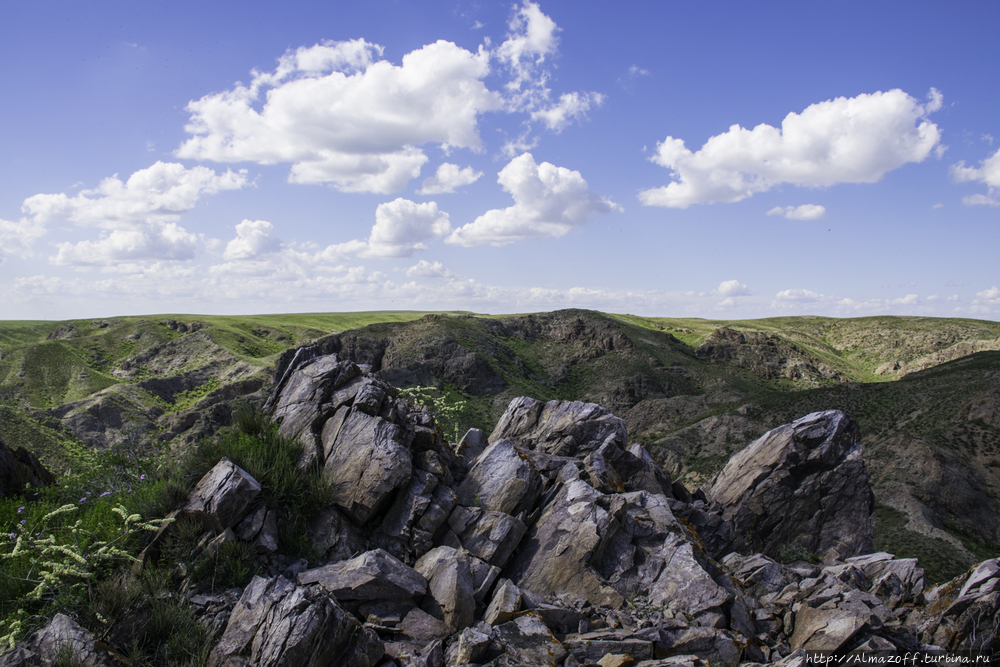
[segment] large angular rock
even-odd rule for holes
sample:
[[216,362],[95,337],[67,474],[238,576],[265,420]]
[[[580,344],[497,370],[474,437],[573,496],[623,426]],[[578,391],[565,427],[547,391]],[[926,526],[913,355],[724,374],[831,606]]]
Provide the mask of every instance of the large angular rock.
[[494,441],[478,458],[457,490],[458,503],[467,507],[480,507],[486,510],[516,515],[523,511],[530,511],[541,492],[542,481],[532,462],[518,452],[512,443],[506,440]]
[[627,632],[617,631],[597,631],[580,634],[569,634],[564,637],[563,644],[570,654],[581,663],[597,663],[608,655],[628,655],[635,661],[645,660],[653,657],[654,651],[653,643],[648,639],[637,638],[630,636]]
[[189,495],[188,499],[181,511],[203,512],[217,518],[222,528],[232,527],[241,520],[249,505],[261,491],[261,486],[253,477],[237,466],[229,459],[224,457],[203,477]]
[[257,667],[323,667],[334,664],[350,667],[371,667],[378,663],[384,653],[382,642],[370,629],[364,627],[350,614],[344,610],[329,596],[315,587],[296,587],[269,610],[259,627],[251,646],[250,662]]
[[801,547],[820,555],[844,558],[872,551],[874,524],[874,498],[862,456],[857,423],[839,410],[811,413],[792,423],[773,429],[738,453],[708,485],[707,497],[725,507],[724,518],[733,523],[733,548],[744,553],[759,551],[776,558],[783,546]]
[[927,605],[914,620],[922,642],[939,646],[950,651],[969,651],[986,652],[1000,650],[1000,559],[990,559],[975,566],[964,575],[932,589],[926,593]]
[[290,367],[285,377],[279,383],[267,406],[273,409],[272,418],[276,421],[280,421],[279,432],[282,436],[295,438],[304,433],[310,434],[334,391],[342,387],[361,374],[359,367],[350,360],[339,360],[336,355],[327,355],[310,360],[296,367]]
[[624,601],[623,596],[608,585],[593,566],[592,561],[599,560],[603,554],[602,547],[611,543],[622,527],[619,521],[597,502],[603,496],[581,479],[569,480],[545,509],[533,529],[529,532],[522,549],[509,565],[507,575],[519,588],[533,591],[544,596],[566,594],[585,599],[595,604],[619,607]]
[[232,611],[222,637],[209,655],[208,667],[219,667],[231,656],[240,654],[254,638],[258,628],[272,607],[290,593],[295,587],[294,583],[280,576],[272,579],[255,576],[244,590],[240,599]]
[[508,579],[501,579],[497,585],[492,599],[483,616],[483,620],[490,625],[499,625],[512,620],[514,614],[520,610],[522,599],[521,591]]
[[486,511],[480,508],[469,508],[457,505],[449,518],[449,525],[459,538],[464,548],[482,560],[498,567],[503,567],[514,551],[527,530],[526,526],[518,519],[502,512]]
[[711,664],[721,664],[730,667],[735,667],[740,661],[743,653],[741,645],[745,645],[746,639],[726,630],[704,627],[692,627],[688,628],[668,629],[660,632],[660,638],[656,645],[656,655],[664,657],[672,655],[687,656],[695,655]]
[[555,637],[536,613],[529,612],[496,628],[496,633],[507,657],[515,664],[527,667],[554,667],[561,664],[568,652]]
[[[871,583],[869,591],[883,599],[883,602],[893,601],[890,607],[909,601],[923,592],[926,586],[926,580],[923,568],[918,567],[918,561],[914,558],[897,559],[893,555],[883,552],[848,558],[846,563],[860,569]],[[893,593],[896,587],[893,582],[898,582],[898,593]]]
[[408,600],[427,592],[427,580],[419,573],[382,549],[374,549],[351,559],[308,570],[299,574],[297,580],[300,585],[318,584],[339,600]]
[[339,431],[325,463],[324,475],[333,487],[333,500],[353,522],[361,526],[391,501],[393,492],[409,483],[413,469],[411,456],[405,441],[405,432],[400,426],[353,409]]
[[804,605],[795,616],[794,633],[790,639],[792,649],[802,648],[808,651],[835,651],[844,646],[867,625],[870,616],[860,616],[850,611],[836,607],[823,609]]
[[66,652],[75,660],[74,664],[90,667],[98,667],[112,664],[106,652],[98,647],[97,639],[88,631],[64,614],[58,613],[31,639],[37,654],[45,664],[52,664]]
[[654,558],[662,563],[662,570],[649,592],[649,600],[655,605],[661,605],[673,611],[695,617],[713,610],[718,611],[732,599],[727,591],[717,584],[696,559],[692,545],[676,534],[668,536],[660,550],[655,553]]
[[429,594],[424,601],[424,609],[456,630],[461,630],[471,625],[475,621],[476,599],[476,589],[472,556],[447,546],[441,546],[433,549],[422,556],[415,564],[414,569],[427,580]]
[[574,401],[552,401],[545,403],[532,398],[522,397],[513,400],[501,417],[489,438],[490,444],[506,439],[519,446],[556,456],[584,456],[596,450],[606,443],[613,443],[622,451],[628,449],[626,423],[599,405]]
[[[247,587],[233,611],[223,634],[209,656],[208,667],[238,664],[275,667],[321,666],[335,664],[353,667],[370,667],[378,662],[383,654],[382,644],[374,634],[338,605],[331,596],[315,586],[300,587],[280,576],[272,579],[255,577]],[[250,661],[246,664],[239,656],[245,654],[248,644]]]
[[35,455],[22,447],[15,450],[9,449],[0,437],[0,498],[13,497],[23,492],[26,486],[37,488],[56,484],[56,477],[44,467]]

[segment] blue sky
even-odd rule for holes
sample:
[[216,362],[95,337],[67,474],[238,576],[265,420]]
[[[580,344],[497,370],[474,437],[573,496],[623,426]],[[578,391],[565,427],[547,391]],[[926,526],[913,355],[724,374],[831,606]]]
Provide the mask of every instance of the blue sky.
[[376,0],[360,3],[0,2],[0,319],[57,319],[174,312],[223,314],[390,309],[453,309],[503,314],[577,307],[660,316],[738,318],[812,314],[840,316],[895,314],[1000,318],[1000,40],[1000,5],[992,2],[685,3],[669,2],[412,3]]

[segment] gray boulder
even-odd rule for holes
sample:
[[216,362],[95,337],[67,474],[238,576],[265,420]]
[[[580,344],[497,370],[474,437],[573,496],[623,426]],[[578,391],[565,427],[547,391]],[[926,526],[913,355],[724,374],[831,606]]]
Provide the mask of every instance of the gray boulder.
[[350,667],[371,667],[377,664],[384,654],[383,644],[370,629],[364,627],[350,614],[341,608],[331,597],[315,587],[297,587],[271,607],[260,625],[251,645],[250,663],[258,667],[323,667],[334,664]]
[[552,401],[545,403],[531,398],[523,397],[513,400],[501,417],[489,438],[490,443],[507,440],[525,448],[555,456],[584,456],[596,450],[606,443],[612,443],[624,452],[628,447],[626,423],[599,405],[574,401]]
[[855,421],[839,411],[831,410],[812,414],[770,431],[734,456],[707,486],[707,497],[725,507],[724,518],[733,524],[733,548],[743,553],[761,552],[776,558],[783,546],[800,547],[828,558],[845,558],[872,551],[874,524],[874,498],[861,453],[859,429]]
[[273,409],[272,418],[280,422],[279,433],[286,437],[298,437],[304,433],[309,436],[303,444],[315,444],[311,440],[314,423],[320,418],[334,391],[342,387],[362,373],[357,365],[348,360],[340,361],[336,355],[328,355],[310,360],[296,367],[290,366],[269,400],[267,407]]
[[260,484],[251,476],[228,459],[224,457],[201,479],[189,495],[188,499],[181,511],[203,512],[216,518],[223,529],[237,524],[242,518],[248,507],[261,491]]
[[[273,667],[321,666],[335,664],[353,667],[370,667],[378,662],[383,654],[382,644],[372,631],[363,627],[353,616],[342,609],[331,596],[316,586],[299,587],[282,577],[268,579],[256,576],[244,591],[230,617],[223,635],[209,656],[208,667],[217,667],[236,663]],[[249,664],[240,660],[249,644]]]
[[486,510],[516,515],[524,511],[530,511],[542,491],[542,481],[532,461],[521,455],[510,441],[502,439],[494,442],[478,457],[457,490],[458,503],[467,507],[480,507]]
[[382,549],[374,549],[352,559],[329,564],[300,573],[296,579],[300,585],[318,584],[338,600],[408,600],[427,592],[427,580],[419,573]]
[[413,469],[411,456],[405,440],[405,432],[400,426],[357,410],[352,410],[339,431],[325,462],[324,475],[332,485],[334,501],[352,521],[361,526],[391,502],[393,492],[409,483]]
[[447,546],[441,546],[433,549],[422,556],[415,564],[414,569],[427,580],[429,594],[424,601],[424,610],[443,621],[456,630],[461,630],[473,624],[475,619],[476,601],[476,583],[473,570],[475,560],[472,556]]
[[528,612],[511,621],[498,626],[495,631],[507,657],[515,664],[527,667],[554,667],[561,664],[568,651],[555,637],[536,612]]
[[459,538],[464,548],[480,559],[498,567],[503,567],[528,529],[522,521],[506,513],[489,511],[476,507],[470,508],[459,505],[455,507],[448,521],[450,527]]
[[502,624],[512,620],[514,614],[521,609],[522,596],[520,591],[509,579],[501,579],[497,585],[492,599],[483,616],[483,621],[493,626]]
[[592,564],[603,556],[602,547],[610,545],[622,526],[614,515],[597,502],[605,497],[579,478],[569,480],[546,507],[534,527],[530,531],[521,551],[511,562],[506,575],[522,590],[528,589],[546,597],[563,593],[586,599],[593,604],[620,607],[625,598],[610,586]]
[[100,649],[96,637],[63,613],[56,613],[48,623],[33,636],[32,643],[37,654],[45,664],[52,664],[66,653],[79,665],[87,667],[96,667],[113,664],[106,652]]
[[672,611],[693,617],[697,617],[707,612],[720,611],[722,607],[731,601],[731,597],[726,590],[717,584],[701,565],[695,557],[692,544],[676,534],[670,534],[653,557],[662,563],[662,570],[649,591],[649,600],[655,605],[661,605]]
[[11,449],[5,445],[4,441],[0,437],[0,498],[14,497],[22,493],[26,486],[37,488],[56,484],[56,477],[44,467],[36,456],[24,448]]
[[280,576],[271,579],[255,576],[247,586],[232,612],[222,636],[209,655],[208,667],[220,667],[231,656],[240,654],[252,641],[258,628],[273,606],[279,602],[295,588],[294,583]]

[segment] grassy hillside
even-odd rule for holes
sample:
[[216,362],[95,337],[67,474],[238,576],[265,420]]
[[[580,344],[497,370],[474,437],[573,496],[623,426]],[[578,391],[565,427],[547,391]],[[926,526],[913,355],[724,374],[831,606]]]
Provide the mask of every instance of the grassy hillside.
[[57,322],[0,322],[0,434],[9,445],[30,447],[58,471],[85,466],[91,453],[138,432],[146,443],[167,443],[182,450],[227,422],[232,402],[266,395],[275,364],[286,363],[290,350],[310,342],[368,365],[397,386],[433,386],[436,394],[465,404],[453,427],[489,430],[514,396],[595,401],[627,420],[631,437],[648,445],[674,475],[694,487],[704,482],[737,451],[766,430],[816,410],[840,408],[860,421],[865,455],[879,506],[880,527],[876,539],[881,548],[923,558],[938,578],[962,568],[975,557],[1000,552],[1000,323],[970,320],[897,317],[852,318],[795,317],[737,321],[643,317],[573,310],[550,313],[498,316],[403,311],[243,316],[166,315]]
[[122,429],[136,428],[158,438],[171,428],[161,417],[191,409],[214,393],[217,399],[255,373],[266,379],[275,357],[286,349],[303,345],[329,334],[377,322],[401,322],[416,319],[428,313],[405,311],[377,311],[373,312],[243,316],[163,315],[63,321],[0,321],[0,436],[11,446],[24,446],[37,452],[44,462],[59,471],[85,466],[89,450],[118,438]]

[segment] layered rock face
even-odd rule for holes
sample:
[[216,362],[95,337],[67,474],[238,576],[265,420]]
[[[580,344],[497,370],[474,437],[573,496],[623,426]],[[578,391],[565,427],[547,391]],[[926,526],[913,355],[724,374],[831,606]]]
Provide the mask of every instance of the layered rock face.
[[[230,600],[211,607],[210,625],[219,629],[209,665],[312,665],[456,667],[460,665],[734,665],[740,662],[803,664],[805,651],[990,650],[996,648],[1000,601],[1000,561],[987,561],[961,579],[929,591],[917,561],[871,553],[872,503],[854,421],[840,412],[815,413],[769,433],[738,454],[705,491],[692,493],[672,481],[640,445],[629,445],[624,422],[598,405],[516,398],[487,439],[473,431],[456,446],[447,444],[428,413],[399,398],[395,389],[333,355],[293,360],[269,402],[283,432],[306,445],[301,466],[320,465],[334,488],[334,506],[321,513],[308,532],[318,560],[293,562],[270,548],[258,548],[266,571]],[[269,514],[251,503],[260,486],[225,459],[198,484],[182,511],[205,515],[210,541],[241,539],[256,545],[266,543]],[[773,558],[784,545],[824,557],[824,565],[802,561],[783,565]]]
[[790,424],[773,429],[735,455],[707,486],[708,499],[725,506],[724,519],[733,523],[733,548],[741,552],[758,551],[776,558],[782,548],[796,547],[831,558],[844,558],[872,551],[874,528],[874,498],[862,457],[859,428],[855,421],[838,410],[810,414]]

